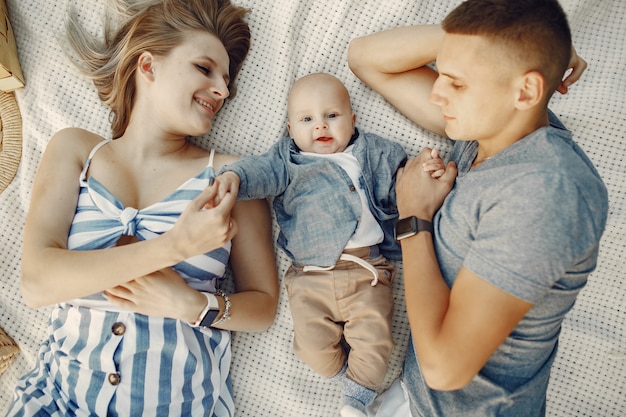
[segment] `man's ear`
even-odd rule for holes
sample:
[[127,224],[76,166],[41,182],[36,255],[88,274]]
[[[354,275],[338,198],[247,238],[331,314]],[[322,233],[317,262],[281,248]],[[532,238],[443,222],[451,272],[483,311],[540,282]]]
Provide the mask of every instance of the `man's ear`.
[[138,59],[137,65],[137,69],[139,73],[148,80],[153,81],[154,79],[154,58],[151,53],[146,51],[141,54]]
[[545,92],[545,79],[538,71],[532,70],[526,73],[519,78],[518,93],[516,103],[516,107],[520,110],[526,110],[534,107],[539,104],[543,103]]

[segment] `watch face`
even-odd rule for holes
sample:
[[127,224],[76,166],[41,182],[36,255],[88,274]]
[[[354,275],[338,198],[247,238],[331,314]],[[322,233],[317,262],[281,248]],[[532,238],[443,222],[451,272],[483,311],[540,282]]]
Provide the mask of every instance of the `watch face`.
[[414,235],[417,231],[417,221],[416,217],[412,216],[411,217],[400,219],[396,225],[395,229],[396,239],[398,240]]

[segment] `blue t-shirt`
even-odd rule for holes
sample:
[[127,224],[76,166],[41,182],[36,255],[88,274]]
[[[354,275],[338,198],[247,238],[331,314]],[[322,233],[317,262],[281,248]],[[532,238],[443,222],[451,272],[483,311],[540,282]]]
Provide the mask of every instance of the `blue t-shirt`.
[[558,337],[564,316],[574,305],[577,295],[596,265],[600,239],[605,227],[608,208],[607,191],[596,169],[554,115],[550,114],[550,126],[541,128],[470,170],[477,151],[477,142],[456,142],[450,158],[457,163],[459,173],[454,187],[435,217],[434,244],[445,282],[451,287],[460,269],[464,266],[493,285],[521,299],[533,303],[533,307],[491,357],[476,377],[464,389],[443,392],[429,389],[422,378],[412,342],[407,353],[404,372],[404,379],[410,394],[413,416],[481,416],[539,416],[545,414],[545,401],[551,365],[556,354]]

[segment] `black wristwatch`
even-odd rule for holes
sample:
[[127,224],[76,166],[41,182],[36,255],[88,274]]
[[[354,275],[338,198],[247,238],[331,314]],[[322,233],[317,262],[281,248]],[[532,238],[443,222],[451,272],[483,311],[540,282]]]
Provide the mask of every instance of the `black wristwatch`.
[[406,218],[400,219],[397,223],[395,227],[395,239],[398,241],[413,236],[422,231],[427,231],[433,234],[433,227],[431,222],[426,220],[420,219],[414,216],[411,216]]
[[214,294],[206,292],[201,292],[207,299],[207,304],[194,323],[190,323],[191,327],[210,327],[211,325],[219,314],[220,313],[219,304]]
[[216,310],[210,309],[202,319],[199,324],[200,327],[211,327],[211,325],[215,320],[219,314],[221,310]]

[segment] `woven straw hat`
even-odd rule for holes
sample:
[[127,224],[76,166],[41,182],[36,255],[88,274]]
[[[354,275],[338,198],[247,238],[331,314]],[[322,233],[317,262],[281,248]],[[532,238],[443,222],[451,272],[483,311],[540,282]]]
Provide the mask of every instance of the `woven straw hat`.
[[18,352],[19,348],[11,337],[6,334],[2,328],[0,328],[0,374],[5,371]]
[[4,191],[14,178],[20,161],[22,148],[22,121],[18,106],[13,93],[8,93],[0,91],[0,193]]

